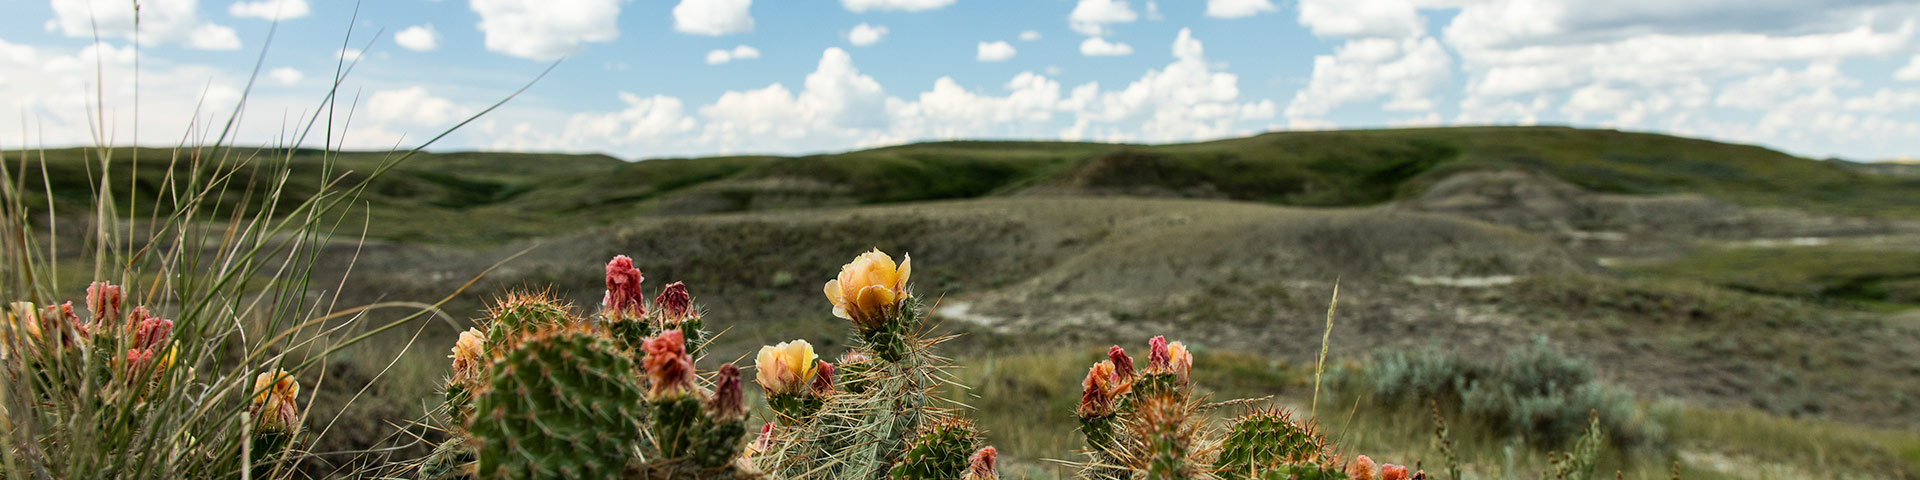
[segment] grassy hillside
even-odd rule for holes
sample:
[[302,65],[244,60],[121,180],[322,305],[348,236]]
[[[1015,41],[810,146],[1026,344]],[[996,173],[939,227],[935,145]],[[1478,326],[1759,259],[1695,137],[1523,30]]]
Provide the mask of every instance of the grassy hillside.
[[[1549,127],[1450,128],[1278,133],[1211,142],[1160,146],[1053,142],[934,142],[837,154],[794,157],[729,157],[621,162],[607,156],[480,153],[425,154],[409,160],[393,174],[380,178],[361,199],[374,208],[374,237],[437,243],[483,244],[571,231],[638,215],[668,215],[809,208],[1010,195],[1117,195],[1230,199],[1297,206],[1361,206],[1401,199],[1455,173],[1476,170],[1523,169],[1547,174],[1592,191],[1638,195],[1700,193],[1745,205],[1786,206],[1847,215],[1909,218],[1920,214],[1910,195],[1920,178],[1880,175],[1843,165],[1799,158],[1762,148],[1651,134]],[[207,161],[250,162],[240,174],[266,180],[287,173],[282,206],[326,181],[373,170],[388,154],[345,152],[332,172],[321,170],[319,151],[204,151]],[[93,189],[91,149],[0,152],[26,185],[40,184],[44,167],[58,207],[78,208]],[[154,149],[142,149],[136,176],[114,179],[115,187],[154,195],[168,170],[185,175],[192,156]],[[264,196],[224,193],[258,208]],[[132,149],[115,150],[114,162],[131,163]]]

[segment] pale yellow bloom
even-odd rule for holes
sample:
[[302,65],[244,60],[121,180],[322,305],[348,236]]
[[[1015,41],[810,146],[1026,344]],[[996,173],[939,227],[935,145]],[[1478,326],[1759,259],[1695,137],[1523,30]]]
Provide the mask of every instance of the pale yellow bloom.
[[817,372],[816,362],[818,358],[810,344],[804,340],[796,340],[791,342],[785,342],[772,346],[763,346],[758,353],[756,359],[756,380],[769,395],[799,393],[809,386]]
[[826,283],[823,291],[834,307],[834,315],[851,320],[863,328],[876,328],[887,318],[897,312],[897,303],[907,297],[906,286],[910,276],[911,255],[903,255],[902,261],[896,266],[891,257],[877,249],[857,256],[852,262],[843,266],[837,278]]
[[452,368],[453,372],[452,379],[454,383],[463,384],[477,382],[479,378],[485,346],[485,336],[475,328],[471,328],[460,334],[455,346],[451,350]]

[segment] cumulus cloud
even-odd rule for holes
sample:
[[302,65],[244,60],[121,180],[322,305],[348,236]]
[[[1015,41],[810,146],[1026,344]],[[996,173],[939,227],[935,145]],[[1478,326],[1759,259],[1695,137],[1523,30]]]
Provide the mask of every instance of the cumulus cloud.
[[1032,30],[1025,30],[1020,33],[1018,37],[1021,41],[1035,41],[1040,39],[1041,35],[1038,31]]
[[1893,77],[1899,80],[1920,81],[1920,54],[1916,54],[1908,61],[1907,65],[1896,71]]
[[394,37],[396,43],[404,48],[415,51],[429,51],[437,49],[441,36],[430,23],[422,25],[411,26],[396,33]]
[[[1,143],[7,147],[89,145],[103,142],[120,146],[132,143],[135,130],[133,74],[134,47],[97,43],[75,48],[19,45],[0,40],[0,110],[14,113],[0,118]],[[153,62],[144,62],[140,72],[138,134],[147,143],[173,142],[226,116],[239,101],[244,78],[201,65]]]
[[849,43],[855,46],[867,46],[875,44],[881,41],[888,32],[888,28],[884,26],[877,26],[868,24],[863,22],[855,26],[848,34],[848,39]]
[[976,60],[983,62],[998,62],[1007,60],[1013,58],[1016,54],[1016,49],[1008,43],[1004,41],[986,42],[978,42]]
[[[241,47],[241,42],[232,28],[199,19],[197,0],[155,0],[141,3],[138,38],[144,44],[175,44],[203,50],[234,50]],[[97,34],[103,37],[135,39],[135,16],[132,2],[121,0],[52,0],[50,4],[56,17],[48,22],[49,30],[56,30],[69,37],[92,38]]]
[[1079,0],[1068,16],[1070,28],[1079,33],[1089,36],[1105,36],[1112,33],[1108,25],[1118,23],[1130,23],[1138,20],[1138,14],[1133,11],[1126,0]]
[[1089,37],[1080,44],[1080,52],[1086,56],[1123,56],[1133,54],[1133,48],[1125,43],[1111,42],[1101,37]]
[[857,13],[862,13],[870,11],[893,11],[912,12],[936,9],[953,4],[957,0],[841,0],[842,5],[848,10]]
[[433,95],[424,86],[414,86],[403,89],[375,91],[368,99],[365,110],[374,121],[416,126],[433,127],[446,126],[471,114],[471,110],[448,99]]
[[469,7],[481,17],[478,27],[484,34],[486,50],[536,60],[552,60],[580,51],[588,43],[605,43],[617,39],[619,32],[616,22],[620,12],[620,0],[470,0]]
[[309,6],[306,0],[259,0],[250,2],[244,1],[231,4],[228,10],[229,14],[238,17],[250,17],[269,20],[287,20],[301,18],[309,15],[310,11]]
[[565,126],[554,131],[543,130],[530,121],[520,121],[502,131],[495,125],[483,125],[482,129],[495,141],[490,148],[506,150],[534,151],[601,152],[628,157],[649,157],[686,151],[687,145],[679,141],[698,127],[698,121],[687,113],[683,101],[677,98],[663,95],[643,96],[628,92],[619,92],[617,96],[626,107],[617,111],[602,113],[578,113],[567,116],[559,122]]
[[730,50],[717,49],[709,51],[706,56],[706,63],[710,65],[724,64],[736,60],[754,59],[760,57],[760,52],[756,49],[750,46],[744,45],[739,45]]
[[675,21],[675,30],[680,32],[701,35],[718,36],[751,32],[754,26],[754,21],[750,14],[751,0],[682,0],[672,10]]
[[1291,118],[1319,117],[1344,104],[1385,99],[1382,108],[1389,111],[1416,112],[1433,110],[1436,106],[1436,94],[1448,81],[1453,61],[1437,40],[1430,37],[1420,37],[1401,40],[1381,38],[1349,39],[1332,54],[1315,56],[1312,75],[1307,86],[1298,92],[1287,106],[1286,115]]
[[269,71],[268,76],[275,81],[283,85],[294,85],[300,82],[304,78],[304,74],[298,70],[288,67],[279,67]]
[[1266,12],[1272,12],[1278,10],[1269,0],[1207,0],[1205,15],[1210,17],[1231,19],[1248,17]]
[[1407,38],[1424,33],[1423,20],[1411,0],[1301,0],[1299,4],[1298,21],[1318,37]]
[[758,148],[843,148],[849,142],[860,141],[863,131],[883,127],[886,123],[885,110],[886,97],[880,83],[857,70],[849,53],[839,48],[830,48],[824,51],[815,71],[806,77],[801,91],[796,93],[777,83],[755,90],[726,92],[714,103],[698,109],[706,123],[700,134],[701,141],[718,146],[723,151],[734,151],[752,142]]

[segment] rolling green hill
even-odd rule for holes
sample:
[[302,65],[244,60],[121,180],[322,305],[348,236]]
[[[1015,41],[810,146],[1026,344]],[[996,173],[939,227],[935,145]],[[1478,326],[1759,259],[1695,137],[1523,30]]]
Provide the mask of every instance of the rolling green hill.
[[[1460,172],[1515,169],[1542,173],[1595,192],[1640,195],[1697,193],[1748,206],[1783,206],[1841,215],[1902,218],[1920,216],[1920,203],[1909,198],[1920,177],[1880,175],[1831,162],[1805,159],[1758,147],[1651,134],[1549,127],[1473,127],[1280,133],[1194,144],[1146,145],[1045,142],[934,142],[826,155],[790,157],[751,156],[621,162],[608,156],[460,152],[417,155],[376,181],[360,199],[373,207],[373,236],[402,241],[479,244],[550,235],[642,215],[669,215],[793,209],[1016,195],[1127,196],[1206,198],[1318,207],[1374,205],[1416,195],[1427,186]],[[354,152],[330,156],[314,151],[253,150],[203,151],[204,164],[244,164],[237,174],[266,180],[286,171],[284,200],[311,193],[322,181],[350,179],[375,169],[389,154]],[[2,152],[17,181],[38,186],[43,167],[57,207],[76,208],[91,196],[96,149]],[[115,188],[155,194],[167,171],[185,174],[195,152],[142,149],[135,174],[114,179]],[[259,208],[266,196],[224,192]],[[133,150],[117,149],[112,161],[131,165]],[[477,215],[489,222],[464,221]],[[150,213],[152,206],[130,206]]]

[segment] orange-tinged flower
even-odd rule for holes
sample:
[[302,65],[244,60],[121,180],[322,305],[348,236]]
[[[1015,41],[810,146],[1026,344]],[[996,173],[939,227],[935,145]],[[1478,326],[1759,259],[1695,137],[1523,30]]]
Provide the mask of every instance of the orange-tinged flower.
[[1130,391],[1132,383],[1119,380],[1116,374],[1116,368],[1111,360],[1103,360],[1092,367],[1083,381],[1083,396],[1076,412],[1083,417],[1105,416],[1113,413],[1114,401],[1117,397]]
[[259,431],[290,433],[297,430],[299,420],[296,401],[299,390],[299,385],[292,375],[282,370],[275,370],[257,375],[254,384],[254,392],[250,411],[255,417]]
[[1190,374],[1192,367],[1193,359],[1191,354],[1183,343],[1175,341],[1167,345],[1167,351],[1169,359],[1169,367],[1183,382],[1190,381]]
[[834,306],[834,314],[838,317],[851,320],[859,327],[869,330],[879,328],[885,321],[898,313],[899,303],[909,296],[906,288],[910,275],[911,255],[904,255],[902,260],[897,266],[890,257],[876,248],[857,257],[851,262],[843,266],[837,278],[826,283],[824,287],[824,294]]
[[818,372],[817,362],[818,358],[810,344],[804,340],[795,340],[761,348],[756,357],[756,380],[769,395],[784,394],[797,394],[808,388]]
[[686,394],[693,389],[693,373],[691,360],[684,350],[684,335],[678,330],[668,330],[653,338],[647,339],[641,344],[646,355],[642,363],[650,382],[649,398],[659,399]]
[[1386,464],[1381,467],[1381,480],[1408,480],[1408,469],[1403,466],[1391,464]]
[[449,356],[452,360],[452,374],[451,383],[461,385],[477,385],[481,379],[486,342],[485,335],[476,328],[471,328],[461,333]]
[[1377,471],[1375,462],[1367,456],[1361,454],[1350,464],[1346,467],[1346,472],[1350,480],[1375,480]]
[[153,350],[159,348],[169,341],[172,329],[174,325],[172,321],[156,317],[148,317],[141,320],[137,323],[134,332],[133,348]]

